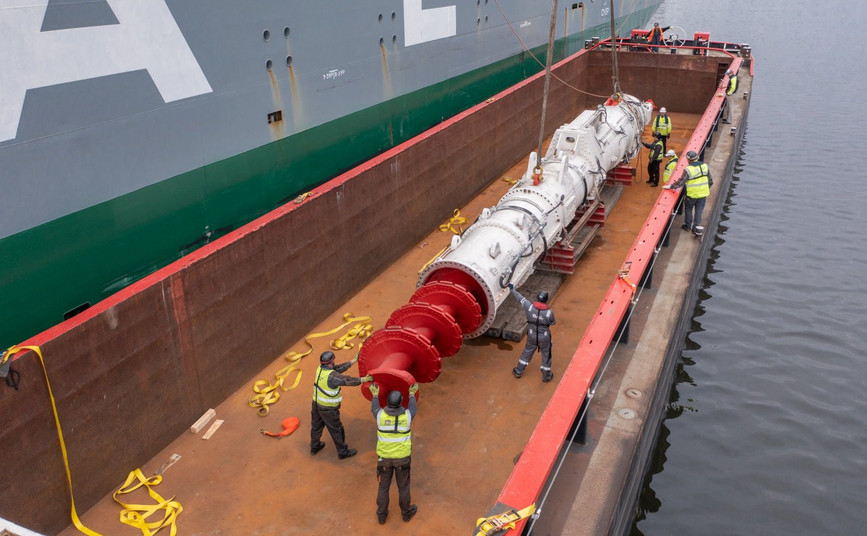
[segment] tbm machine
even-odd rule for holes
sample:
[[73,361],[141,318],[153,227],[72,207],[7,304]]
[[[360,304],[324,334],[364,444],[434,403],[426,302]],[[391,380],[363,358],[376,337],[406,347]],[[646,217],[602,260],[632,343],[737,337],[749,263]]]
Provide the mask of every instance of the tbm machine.
[[[596,199],[610,169],[634,159],[641,147],[641,135],[652,114],[653,102],[640,100],[628,95],[622,95],[593,110],[587,110],[556,131],[540,163],[535,152],[531,153],[526,173],[499,201],[495,207],[484,209],[475,223],[453,238],[449,246],[421,271],[416,291],[408,303],[393,312],[384,328],[373,333],[362,346],[358,363],[360,376],[371,375],[380,388],[380,403],[384,406],[389,392],[398,389],[407,405],[409,385],[434,381],[441,374],[442,358],[456,354],[465,338],[474,338],[484,334],[494,321],[498,307],[507,299],[509,282],[519,286],[533,273],[536,261],[544,256],[549,247],[560,239],[579,209]],[[368,382],[362,388],[365,398],[371,399]]]

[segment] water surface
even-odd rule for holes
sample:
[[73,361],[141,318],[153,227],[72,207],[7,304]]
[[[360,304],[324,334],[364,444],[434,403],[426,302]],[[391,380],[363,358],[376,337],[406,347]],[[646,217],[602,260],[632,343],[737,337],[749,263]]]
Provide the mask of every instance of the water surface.
[[859,44],[867,16],[867,2],[784,0],[666,0],[651,21],[682,27],[686,34],[709,30],[713,39],[751,44],[755,57],[755,77],[745,138],[699,298],[649,476],[632,533],[636,535],[867,534],[867,364],[862,341],[867,330],[867,251],[862,238],[867,225],[867,174],[862,163],[867,152],[867,121],[863,107],[867,84],[867,54]]

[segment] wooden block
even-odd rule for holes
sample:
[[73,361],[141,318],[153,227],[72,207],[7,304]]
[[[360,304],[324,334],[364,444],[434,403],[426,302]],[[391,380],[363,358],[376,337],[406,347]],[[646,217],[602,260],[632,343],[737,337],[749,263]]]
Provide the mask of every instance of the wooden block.
[[190,431],[193,433],[198,433],[202,429],[215,417],[216,413],[214,409],[210,409],[206,412],[191,426]]
[[205,434],[203,435],[202,439],[205,440],[209,439],[216,431],[222,424],[224,420],[217,419],[211,426]]
[[168,461],[163,464],[153,475],[159,475],[166,471],[169,467],[178,461],[182,457],[178,454],[173,454]]

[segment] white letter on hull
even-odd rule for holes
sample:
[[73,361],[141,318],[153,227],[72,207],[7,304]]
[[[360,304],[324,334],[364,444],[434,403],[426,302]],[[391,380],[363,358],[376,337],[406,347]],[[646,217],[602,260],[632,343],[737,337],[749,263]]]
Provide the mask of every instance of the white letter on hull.
[[164,0],[107,0],[119,23],[114,25],[74,28],[44,32],[40,31],[49,0],[0,0],[0,67],[3,71],[0,81],[0,142],[16,138],[26,90],[143,69],[147,70],[165,102],[169,102],[213,91]]
[[424,10],[422,6],[422,0],[404,0],[404,17],[405,47],[456,35],[456,5]]

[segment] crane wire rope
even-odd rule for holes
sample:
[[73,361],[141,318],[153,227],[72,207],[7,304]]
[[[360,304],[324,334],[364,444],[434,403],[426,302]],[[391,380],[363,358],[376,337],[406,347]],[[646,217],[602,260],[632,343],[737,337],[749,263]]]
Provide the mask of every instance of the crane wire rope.
[[537,168],[541,174],[542,151],[545,134],[545,122],[551,72],[551,65],[553,61],[553,49],[555,38],[556,22],[557,14],[558,0],[553,0],[550,21],[549,33],[545,71],[543,95],[542,108],[538,146],[536,170]]
[[614,12],[613,5],[609,5],[610,21],[610,26],[612,49],[612,71],[613,93],[619,97],[621,94],[619,80],[617,54],[617,31]]
[[[520,37],[509,19],[506,15],[499,3],[499,0],[494,0],[495,5],[509,28],[518,42],[520,43],[524,51],[538,64],[544,68],[545,64],[540,61],[527,44]],[[570,84],[552,72],[551,77],[563,84],[565,86],[575,91],[586,95],[606,99],[609,95],[601,95],[589,92],[578,88]],[[622,30],[628,21],[628,18],[623,20],[617,30]],[[637,0],[630,0],[630,4],[637,5]]]

